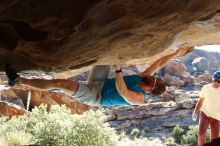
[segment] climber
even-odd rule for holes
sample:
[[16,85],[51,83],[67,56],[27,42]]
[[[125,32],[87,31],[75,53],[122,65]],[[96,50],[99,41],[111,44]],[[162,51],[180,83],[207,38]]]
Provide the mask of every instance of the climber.
[[166,65],[172,58],[182,56],[192,51],[194,47],[186,47],[178,50],[171,54],[165,56],[161,58],[154,62],[151,66],[141,73],[137,75],[131,75],[123,77],[122,72],[120,65],[115,65],[115,78],[109,79],[108,77],[110,70],[110,66],[102,65],[93,67],[88,78],[87,83],[78,82],[70,80],[60,79],[47,80],[43,79],[27,79],[19,76],[14,69],[9,66],[11,65],[6,65],[5,70],[8,77],[10,85],[18,84],[30,86],[42,90],[59,89],[64,91],[64,93],[81,102],[90,105],[99,105],[103,106],[120,105],[137,105],[146,103],[150,95],[160,95],[164,93],[166,89],[163,79],[159,77],[153,76],[154,73]]
[[192,119],[195,121],[196,121],[199,109],[200,110],[201,109],[200,117],[199,122],[198,141],[199,146],[203,146],[205,144],[206,140],[206,133],[209,126],[210,124],[211,129],[211,133],[210,137],[211,141],[219,137],[220,131],[220,71],[217,71],[213,74],[212,79],[212,83],[203,86],[203,87],[200,93],[200,99],[199,99],[192,115]]

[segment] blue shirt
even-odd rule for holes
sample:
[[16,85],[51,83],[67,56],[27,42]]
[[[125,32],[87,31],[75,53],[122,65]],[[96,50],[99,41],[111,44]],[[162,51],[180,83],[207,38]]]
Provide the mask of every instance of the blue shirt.
[[[104,85],[101,92],[101,97],[102,97],[101,101],[101,105],[104,106],[121,105],[131,105],[121,96],[120,96],[116,88],[115,82],[115,78],[111,78],[113,79],[106,79],[104,83]],[[146,98],[149,94],[145,93],[143,89],[141,88],[140,87],[137,83],[142,81],[143,79],[143,78],[137,75],[128,75],[130,76],[125,76],[123,77],[128,89],[129,89],[136,92],[142,92]]]

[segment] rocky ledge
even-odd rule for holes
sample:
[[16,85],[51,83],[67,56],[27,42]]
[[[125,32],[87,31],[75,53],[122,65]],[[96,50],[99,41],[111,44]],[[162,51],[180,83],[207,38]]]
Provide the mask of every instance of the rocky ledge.
[[[160,102],[147,104],[140,106],[130,106],[114,107],[110,107],[105,110],[106,115],[108,115],[108,119],[107,120],[111,126],[118,130],[118,131],[123,130],[130,130],[134,128],[137,128],[141,130],[147,129],[150,130],[149,134],[153,134],[155,136],[166,136],[170,135],[173,128],[177,125],[179,125],[183,127],[187,127],[191,125],[197,124],[197,122],[195,122],[191,119],[192,111],[196,104],[198,99],[188,99],[180,102],[172,102],[174,101],[166,102]],[[145,133],[146,135],[149,133]]]

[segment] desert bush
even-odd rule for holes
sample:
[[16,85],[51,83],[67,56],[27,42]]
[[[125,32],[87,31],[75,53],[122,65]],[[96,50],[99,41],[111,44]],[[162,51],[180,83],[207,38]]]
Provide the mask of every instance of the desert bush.
[[[198,144],[198,125],[196,126],[190,126],[188,131],[187,131],[185,135],[183,135],[181,144],[184,145],[190,146],[194,146]],[[209,142],[210,140],[210,129],[207,130],[206,138],[206,142]]]
[[172,135],[175,140],[176,143],[181,143],[182,136],[185,134],[183,127],[182,129],[178,124],[173,130]]
[[187,131],[185,135],[183,135],[181,143],[182,145],[193,146],[197,145],[198,137],[198,126],[190,126],[188,131]]
[[164,143],[169,144],[173,144],[175,141],[176,140],[172,137],[167,137],[165,141],[164,142]]
[[15,146],[28,145],[32,144],[32,140],[33,138],[31,134],[29,133],[24,132],[26,131],[21,130],[19,131],[12,131],[4,133],[4,137],[3,135],[0,139],[0,142],[1,146]]
[[39,145],[70,146],[92,146],[96,145],[100,146],[111,145],[115,146],[118,140],[118,138],[113,129],[109,127],[108,123],[105,123],[106,116],[100,111],[92,111],[86,112],[81,115],[72,115],[70,111],[63,106],[52,106],[50,112],[47,112],[47,107],[44,105],[42,105],[32,110],[32,114],[30,116],[26,116],[14,117],[8,121],[5,117],[4,123],[0,125],[0,138],[5,136],[3,133],[23,130],[24,131],[32,136],[33,138],[31,143]]
[[140,135],[140,130],[137,128],[135,128],[131,130],[129,138],[134,140],[135,139]]

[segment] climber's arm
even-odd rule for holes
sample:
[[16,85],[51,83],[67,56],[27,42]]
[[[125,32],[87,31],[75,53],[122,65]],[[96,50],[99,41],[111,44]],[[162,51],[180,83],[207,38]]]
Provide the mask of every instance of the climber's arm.
[[192,51],[193,49],[193,47],[185,47],[187,48],[182,48],[177,50],[173,53],[165,56],[159,59],[155,62],[143,72],[139,74],[139,75],[143,77],[146,76],[152,76],[155,72],[159,70],[168,64],[174,57],[178,57],[183,56]]
[[[115,73],[116,80],[115,85],[116,83],[116,88],[119,94],[129,103],[133,105],[139,104],[143,104],[144,102],[144,94],[140,92],[136,92],[128,89],[126,84],[123,78],[123,76],[121,72]],[[116,70],[120,70],[120,68],[117,64]]]

